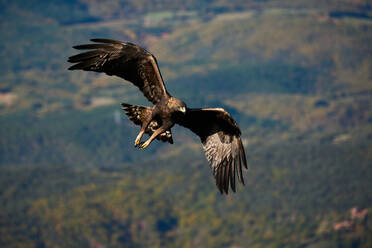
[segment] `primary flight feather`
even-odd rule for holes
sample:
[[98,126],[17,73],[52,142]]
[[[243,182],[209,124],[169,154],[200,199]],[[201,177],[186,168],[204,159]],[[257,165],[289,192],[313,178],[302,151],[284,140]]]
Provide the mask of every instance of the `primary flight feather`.
[[[213,171],[217,186],[221,193],[228,193],[229,188],[236,192],[236,175],[239,181],[244,185],[242,167],[248,169],[243,145],[240,137],[241,132],[237,124],[228,112],[221,108],[187,108],[185,103],[169,94],[166,89],[155,57],[148,51],[132,43],[116,41],[109,39],[92,39],[93,44],[73,46],[75,49],[88,51],[69,57],[68,62],[75,63],[68,70],[80,70],[102,72],[120,77],[132,83],[140,89],[148,100],[153,103],[152,107],[135,106],[130,104],[122,103],[122,107],[130,120],[141,127],[140,131],[134,142],[134,146],[144,150],[154,139],[173,144],[171,128],[176,124],[186,127],[200,137],[208,163]],[[144,132],[151,136],[146,142],[140,142]]]

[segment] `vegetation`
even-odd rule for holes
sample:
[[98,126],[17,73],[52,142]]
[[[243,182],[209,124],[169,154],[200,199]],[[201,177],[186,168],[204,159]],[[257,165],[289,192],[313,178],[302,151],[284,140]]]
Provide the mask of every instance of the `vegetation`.
[[[0,247],[322,247],[372,247],[372,221],[370,217],[372,209],[372,125],[371,95],[372,89],[372,13],[369,1],[239,1],[149,1],[116,0],[105,2],[89,0],[75,1],[0,1],[0,28],[2,32],[0,76]],[[250,169],[245,175],[246,185],[227,197],[218,193],[198,139],[185,129],[176,127],[174,133],[175,146],[156,142],[143,152],[132,147],[138,129],[125,118],[118,103],[123,102],[145,105],[149,104],[135,87],[118,79],[99,74],[67,71],[67,57],[73,54],[72,45],[83,43],[94,37],[108,37],[140,43],[157,56],[168,90],[182,99],[190,106],[220,106],[228,110],[240,124]],[[363,219],[349,213],[355,207],[368,210]]]
[[371,201],[371,174],[368,140],[361,139],[335,145],[332,140],[324,141],[290,142],[250,149],[249,160],[251,165],[245,188],[239,187],[238,193],[224,197],[216,191],[209,169],[206,165],[202,154],[186,148],[177,156],[158,160],[122,165],[115,168],[87,169],[75,169],[67,166],[32,166],[14,167],[6,166],[1,169],[1,202],[9,217],[4,218],[1,230],[4,244],[28,244],[35,246],[42,244],[48,247],[57,244],[64,247],[74,247],[98,244],[105,246],[148,247],[199,246],[205,247],[260,246],[276,247],[285,246],[296,247],[300,246],[309,247],[322,243],[337,247],[350,247],[350,243],[359,243],[361,247],[368,247],[370,243],[371,219],[358,221],[354,227],[340,232],[333,231],[333,224],[350,219],[349,212],[353,206],[368,207]]

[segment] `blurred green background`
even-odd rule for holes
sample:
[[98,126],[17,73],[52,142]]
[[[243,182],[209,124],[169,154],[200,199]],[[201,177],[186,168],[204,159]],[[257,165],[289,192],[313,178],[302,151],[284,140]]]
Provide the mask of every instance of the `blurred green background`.
[[[54,0],[0,1],[0,247],[279,247],[372,247],[372,2],[365,0],[290,1],[262,0],[234,0],[204,1],[158,0],[154,1],[126,0]],[[150,50],[157,58],[169,92],[185,101],[189,107],[225,107],[240,124],[250,170],[245,173],[246,187],[239,187],[237,193],[226,196],[219,193],[197,137],[188,130],[174,127],[174,145],[155,142],[145,151],[139,151],[132,146],[139,129],[127,120],[120,107],[120,102],[149,105],[138,89],[121,79],[100,74],[68,71],[67,58],[77,52],[70,47],[101,37],[134,42]]]

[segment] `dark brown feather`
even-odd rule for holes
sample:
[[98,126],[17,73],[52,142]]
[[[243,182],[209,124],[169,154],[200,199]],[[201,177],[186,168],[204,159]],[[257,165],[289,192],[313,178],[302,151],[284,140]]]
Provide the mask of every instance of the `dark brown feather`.
[[78,70],[76,69],[85,70],[91,70],[91,68],[95,68],[97,64],[97,60],[96,58],[92,58],[88,60],[82,60],[78,63],[68,68],[68,70]]
[[217,173],[216,182],[218,188],[221,193],[222,195],[224,191],[223,188],[222,184],[223,180],[222,165],[221,167],[217,169]]
[[158,65],[154,56],[143,48],[131,43],[125,43],[118,41],[107,39],[92,39],[91,41],[100,43],[98,44],[87,44],[75,46],[73,47],[80,50],[93,50],[91,51],[75,55],[70,57],[68,61],[76,64],[70,67],[69,70],[85,70],[90,71],[103,72],[111,76],[112,75],[118,76],[136,85],[143,93],[148,100],[154,104],[158,103],[164,98],[170,96],[165,87],[163,81]]
[[239,154],[239,158],[238,162],[239,160],[238,167],[238,178],[240,182],[244,185],[244,183],[245,185],[244,180],[242,172],[242,160]]
[[81,50],[85,50],[102,49],[113,49],[111,45],[103,44],[82,44],[84,45],[79,45],[73,46],[74,49]]
[[105,52],[98,50],[93,50],[95,51],[91,51],[83,53],[69,57],[68,62],[74,63],[77,62],[93,58],[98,56],[105,55]]
[[[134,124],[139,125],[141,126],[143,122],[146,117],[146,115],[151,115],[151,108],[149,108],[141,106],[137,106],[124,103],[121,103],[122,107],[128,117]],[[171,144],[173,144],[172,134],[170,129],[156,137],[156,140],[157,139],[163,142],[168,142]],[[146,128],[145,133],[149,135],[150,137],[161,125],[156,120],[152,120],[148,127]]]
[[235,160],[233,157],[232,166],[229,166],[230,170],[230,186],[233,192],[236,192],[235,185]]
[[240,150],[239,148],[240,155],[241,159],[242,157],[243,166],[247,169],[248,169],[247,164],[245,152],[243,145],[240,139],[239,144]]
[[224,183],[223,181],[225,193],[228,194],[229,184],[229,177],[230,179],[229,172],[229,167],[230,167],[227,159],[226,158],[225,163],[223,168],[224,170]]
[[91,42],[103,43],[118,44],[122,44],[122,42],[120,41],[110,39],[104,38],[94,38],[89,40],[93,41]]
[[206,157],[214,173],[216,184],[221,193],[228,193],[229,185],[234,193],[236,190],[235,176],[238,175],[238,180],[244,185],[242,169],[243,165],[246,169],[247,166],[244,149],[240,137],[241,132],[238,126],[230,114],[223,109],[217,108],[204,108],[200,109],[187,109],[185,117],[177,121],[177,123],[187,128],[188,128],[199,136],[202,142]]

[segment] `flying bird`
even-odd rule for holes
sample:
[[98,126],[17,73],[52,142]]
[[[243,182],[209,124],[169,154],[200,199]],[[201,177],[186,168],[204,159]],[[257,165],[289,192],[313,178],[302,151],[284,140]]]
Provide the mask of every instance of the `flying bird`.
[[[170,95],[165,86],[155,56],[146,50],[132,43],[106,39],[90,39],[95,43],[74,46],[75,49],[88,51],[69,57],[68,62],[74,63],[68,70],[78,70],[102,72],[120,77],[132,83],[140,89],[144,95],[153,105],[152,107],[137,106],[124,103],[120,104],[130,120],[141,127],[139,133],[134,142],[134,146],[144,150],[155,139],[173,144],[171,127],[177,124],[189,129],[200,137],[205,154],[216,181],[216,185],[221,193],[228,193],[229,185],[234,193],[236,190],[235,180],[237,175],[239,181],[244,185],[242,167],[248,168],[244,148],[240,137],[241,132],[237,124],[230,114],[222,108],[188,108],[184,102]],[[151,137],[144,142],[140,140],[145,132]]]

